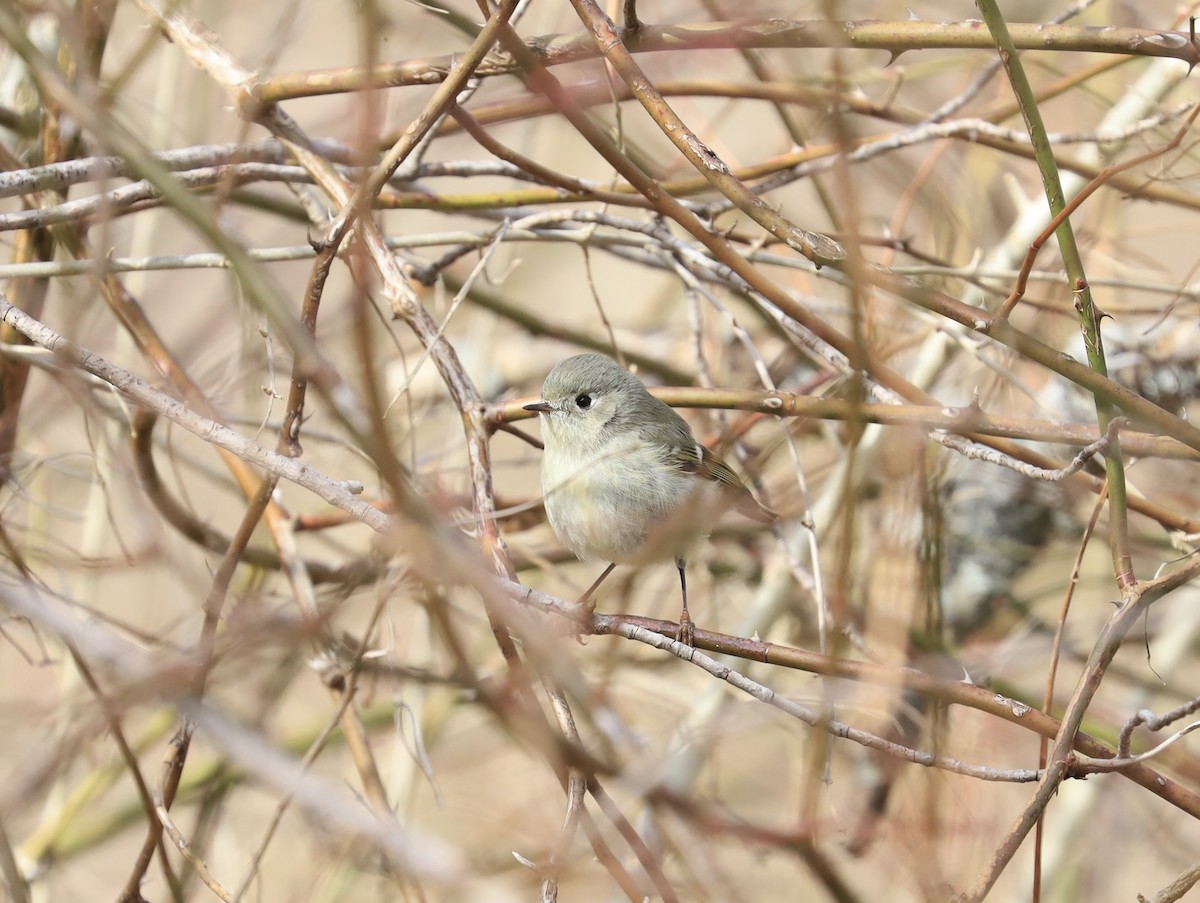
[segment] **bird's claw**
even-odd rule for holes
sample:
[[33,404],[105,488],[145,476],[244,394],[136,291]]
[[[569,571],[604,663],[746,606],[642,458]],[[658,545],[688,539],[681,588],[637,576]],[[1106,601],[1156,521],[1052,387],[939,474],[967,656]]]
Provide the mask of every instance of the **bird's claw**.
[[686,646],[690,647],[694,647],[694,639],[695,627],[686,610],[680,614],[679,625],[675,636],[675,640]]
[[577,608],[572,618],[569,619],[571,636],[581,645],[586,645],[586,638],[594,633],[591,627],[596,607],[595,599],[586,594],[577,601]]

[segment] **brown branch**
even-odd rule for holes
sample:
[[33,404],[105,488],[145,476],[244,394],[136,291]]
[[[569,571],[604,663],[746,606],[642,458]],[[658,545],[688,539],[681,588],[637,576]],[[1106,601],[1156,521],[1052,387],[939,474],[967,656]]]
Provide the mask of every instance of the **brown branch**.
[[[825,676],[905,689],[927,695],[941,702],[970,707],[1043,737],[1061,737],[1063,723],[1020,701],[1004,697],[993,690],[956,679],[945,679],[915,668],[898,668],[831,656],[774,643],[697,629],[694,648],[709,652]],[[603,614],[525,586],[514,584],[497,587],[516,602],[565,618],[586,634],[626,636],[626,628],[632,626],[646,629],[672,642],[678,628],[677,623],[635,616]],[[1138,762],[1120,774],[1193,816],[1200,819],[1200,794]],[[1200,559],[1191,566],[1146,584],[1146,605],[1200,573]],[[1079,729],[1072,734],[1076,750],[1086,755],[1111,758],[1114,750]],[[660,648],[685,658],[688,647],[657,643],[636,632],[636,639],[649,641]]]
[[[174,497],[163,483],[153,456],[153,429],[158,420],[158,413],[141,408],[134,416],[130,431],[131,454],[140,488],[164,520],[190,541],[211,552],[223,553],[230,548],[233,538],[222,533],[197,516]],[[313,583],[338,583],[350,586],[372,583],[381,574],[378,566],[364,557],[338,566],[306,558],[303,565]],[[278,551],[258,545],[250,545],[244,551],[242,560],[255,567],[278,571],[283,570],[284,564]]]
[[993,316],[993,321],[1006,320],[1025,293],[1028,280],[1038,253],[1042,247],[1065,221],[1093,194],[1115,176],[1166,154],[1179,147],[1184,137],[1190,130],[1200,112],[1200,104],[1192,110],[1184,123],[1167,143],[1160,147],[1108,167],[1099,173],[1070,200],[1031,244],[1022,264],[1012,291]]
[[1096,640],[1081,677],[1067,706],[1048,761],[1048,765],[1033,798],[1018,817],[969,893],[969,900],[982,901],[1012,858],[1057,791],[1062,781],[1069,776],[1073,750],[1078,738],[1082,721],[1122,640],[1155,601],[1200,573],[1200,559],[1175,572],[1151,581],[1140,581],[1127,589],[1118,609],[1106,622]]
[[[773,18],[759,22],[678,24],[665,26],[645,24],[625,35],[632,53],[752,48],[840,48],[884,51],[896,56],[907,51],[942,49],[995,50],[988,33],[975,22],[873,21],[850,22],[806,21]],[[458,57],[441,56],[378,64],[372,71],[353,66],[282,75],[264,80],[253,88],[254,101],[263,105],[297,98],[380,88],[441,83],[455,71]],[[1180,59],[1194,66],[1200,54],[1183,33],[1143,29],[1032,24],[1014,24],[1009,26],[1018,49],[1092,52]],[[551,67],[594,58],[600,55],[588,32],[574,34],[538,36],[523,42],[524,53],[541,66]],[[475,68],[475,74],[482,78],[513,74],[526,66],[518,59],[495,59]]]

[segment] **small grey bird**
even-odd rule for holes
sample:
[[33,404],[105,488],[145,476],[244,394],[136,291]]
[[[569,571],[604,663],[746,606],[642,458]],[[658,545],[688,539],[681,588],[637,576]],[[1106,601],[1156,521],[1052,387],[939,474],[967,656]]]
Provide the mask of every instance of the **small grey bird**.
[[544,448],[540,475],[545,507],[551,527],[566,547],[581,560],[611,562],[580,600],[585,603],[617,564],[642,564],[674,558],[680,575],[683,603],[677,639],[691,646],[695,631],[687,610],[685,559],[694,546],[706,537],[722,508],[734,507],[760,523],[774,520],[775,514],[761,505],[725,462],[697,442],[689,426],[673,409],[650,394],[641,381],[612,360],[599,354],[580,354],[560,362],[545,379],[541,400],[523,407],[541,415]]

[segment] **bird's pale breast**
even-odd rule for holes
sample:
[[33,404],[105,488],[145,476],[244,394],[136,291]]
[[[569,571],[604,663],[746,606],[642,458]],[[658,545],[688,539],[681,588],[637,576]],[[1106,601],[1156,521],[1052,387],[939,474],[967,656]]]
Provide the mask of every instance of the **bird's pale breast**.
[[660,537],[653,532],[671,513],[681,507],[702,481],[666,463],[663,451],[649,447],[640,437],[610,440],[598,454],[563,449],[559,443],[548,443],[543,456],[542,484],[548,518],[558,538],[580,559],[628,563],[638,563],[680,556],[704,531],[686,528],[674,536],[675,523],[667,524],[673,535]]

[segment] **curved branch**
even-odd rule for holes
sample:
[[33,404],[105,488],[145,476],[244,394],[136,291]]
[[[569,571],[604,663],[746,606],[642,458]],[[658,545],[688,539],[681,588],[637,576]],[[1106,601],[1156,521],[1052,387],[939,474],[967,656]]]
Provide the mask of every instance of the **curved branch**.
[[[189,540],[211,552],[222,554],[229,549],[232,538],[200,520],[171,494],[161,479],[153,455],[152,433],[159,414],[142,407],[135,415],[131,427],[130,446],[136,474],[146,496],[168,523]],[[314,560],[305,560],[303,564],[314,583],[334,583],[355,586],[371,582],[379,577],[381,571],[365,559],[358,559],[343,565],[337,566]],[[242,557],[244,562],[256,567],[277,571],[285,569],[277,550],[260,546],[247,546]]]

